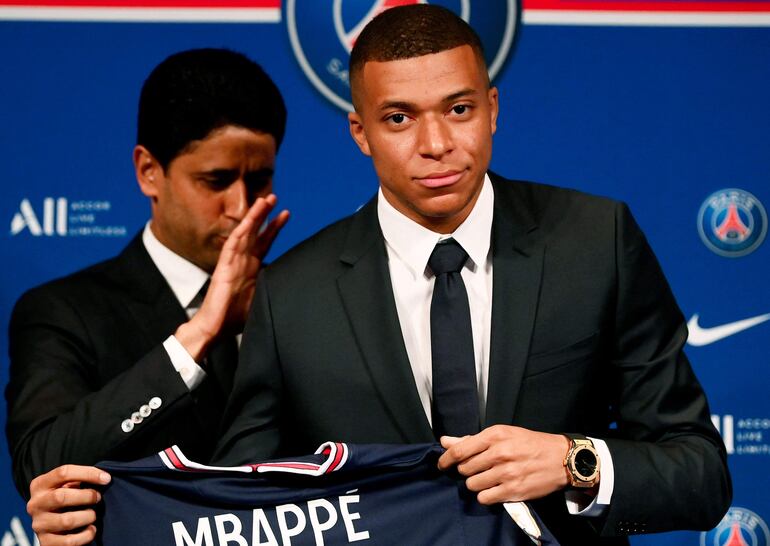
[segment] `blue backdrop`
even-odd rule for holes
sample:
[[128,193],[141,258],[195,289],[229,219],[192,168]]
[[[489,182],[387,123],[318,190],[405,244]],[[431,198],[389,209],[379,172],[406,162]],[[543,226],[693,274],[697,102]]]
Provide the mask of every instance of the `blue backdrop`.
[[[769,243],[762,243],[770,197],[770,5],[766,2],[623,2],[535,0],[521,8],[512,1],[478,2],[443,2],[468,13],[497,59],[495,83],[499,88],[501,109],[491,166],[500,174],[566,186],[627,201],[651,242],[688,320],[697,314],[698,330],[757,317],[719,340],[688,348],[688,353],[709,397],[712,411],[728,448],[735,489],[734,506],[721,527],[708,534],[689,532],[634,539],[635,544],[724,545],[733,526],[751,546],[767,546],[770,515],[770,356]],[[349,30],[383,1],[325,2],[277,1],[211,3],[212,9],[184,7],[201,2],[146,2],[152,9],[127,8],[131,3],[118,0],[80,9],[65,1],[43,2],[54,8],[12,6],[0,1],[0,156],[2,160],[0,259],[5,264],[0,291],[1,326],[6,331],[12,306],[23,290],[117,253],[147,220],[150,210],[135,181],[131,161],[139,88],[150,70],[170,53],[193,47],[224,46],[244,52],[262,64],[283,91],[289,110],[288,131],[277,162],[276,193],[293,215],[272,251],[273,258],[326,224],[353,211],[373,195],[378,185],[369,161],[348,137],[344,103],[345,49],[339,30]],[[12,484],[6,447],[0,453],[0,546],[29,545],[34,540],[23,505]],[[3,355],[0,382],[7,382],[8,358]],[[7,356],[7,339],[0,336],[0,351]],[[335,87],[342,89],[340,101],[331,99]],[[341,8],[336,28],[333,6]],[[719,231],[736,218],[733,230]]]

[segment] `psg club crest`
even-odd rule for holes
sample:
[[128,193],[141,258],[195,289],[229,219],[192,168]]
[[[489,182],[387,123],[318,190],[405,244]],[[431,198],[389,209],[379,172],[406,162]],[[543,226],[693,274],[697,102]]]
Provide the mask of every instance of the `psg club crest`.
[[334,104],[346,111],[352,111],[348,72],[349,55],[353,44],[363,28],[371,19],[384,10],[401,5],[424,3],[440,5],[453,11],[469,23],[480,36],[485,52],[490,78],[494,78],[504,63],[512,46],[518,18],[518,0],[438,0],[428,2],[424,0],[286,0],[285,13],[290,41],[295,55],[303,71],[318,91]]
[[704,244],[715,253],[727,257],[740,257],[753,252],[763,241],[766,235],[768,222],[766,211],[761,202],[752,194],[740,189],[731,188],[717,191],[705,200],[700,209],[697,223],[700,236]]
[[770,532],[764,520],[751,510],[732,506],[717,527],[706,533],[702,533],[700,542],[701,546],[768,546],[770,542]]

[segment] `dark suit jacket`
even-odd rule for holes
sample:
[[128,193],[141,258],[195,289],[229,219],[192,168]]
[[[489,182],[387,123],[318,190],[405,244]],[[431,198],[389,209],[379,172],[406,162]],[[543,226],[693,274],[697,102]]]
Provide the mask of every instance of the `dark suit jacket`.
[[[171,363],[161,343],[188,318],[137,236],[119,256],[29,291],[16,304],[10,324],[10,381],[5,391],[8,407],[7,435],[13,462],[14,478],[19,491],[27,497],[30,479],[63,463],[92,464],[104,459],[129,460],[144,457],[177,442],[192,457],[206,460],[212,451],[226,396],[232,382],[232,372],[217,370],[216,376],[224,379],[220,389],[210,376],[191,394]],[[156,396],[162,404],[130,432],[124,432],[121,423]]]
[[[711,423],[706,399],[682,350],[687,334],[685,323],[656,260],[625,205],[563,189],[524,182],[509,182],[494,176],[495,206],[492,234],[493,298],[488,398],[485,425],[512,424],[540,431],[581,433],[606,440],[615,466],[615,483],[611,506],[603,518],[568,516],[561,492],[538,501],[538,509],[551,529],[564,544],[625,543],[627,533],[709,528],[717,523],[730,503],[731,489],[723,445]],[[288,253],[263,272],[241,347],[241,358],[225,419],[230,424],[214,458],[227,463],[241,463],[280,453],[307,452],[326,440],[393,443],[433,441],[433,434],[421,406],[401,334],[374,200],[356,214],[327,228]]]

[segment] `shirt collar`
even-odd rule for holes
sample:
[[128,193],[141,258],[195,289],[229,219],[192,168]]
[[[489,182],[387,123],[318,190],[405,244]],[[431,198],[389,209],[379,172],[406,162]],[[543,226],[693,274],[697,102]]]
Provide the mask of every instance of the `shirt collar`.
[[155,236],[150,228],[151,221],[147,221],[142,236],[142,240],[145,247],[152,260],[168,284],[183,308],[187,308],[209,278],[209,274],[197,266],[174,252],[160,242]]
[[451,237],[455,239],[469,255],[471,269],[485,265],[489,252],[494,205],[494,192],[489,178],[486,174],[478,199],[466,220],[451,234],[439,234],[421,226],[398,211],[388,201],[379,189],[377,208],[380,226],[387,245],[407,266],[415,277],[425,274],[429,258],[436,244],[441,240]]

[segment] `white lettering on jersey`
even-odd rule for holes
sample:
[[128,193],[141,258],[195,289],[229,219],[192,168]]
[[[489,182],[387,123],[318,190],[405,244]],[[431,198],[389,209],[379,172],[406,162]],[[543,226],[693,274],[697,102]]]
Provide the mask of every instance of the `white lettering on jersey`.
[[175,546],[214,546],[211,528],[209,518],[203,517],[198,519],[198,524],[196,532],[196,537],[194,542],[184,525],[181,521],[172,523],[172,527],[174,534]]
[[[351,505],[360,502],[360,495],[347,495],[339,496],[337,503],[340,509],[327,499],[317,499],[309,501],[302,507],[296,504],[283,504],[275,507],[275,516],[281,540],[280,546],[291,546],[293,537],[301,536],[307,529],[308,519],[316,546],[325,546],[323,533],[332,529],[342,520],[349,543],[369,540],[370,535],[368,530],[355,530],[354,521],[361,519],[360,513],[351,511]],[[213,517],[216,536],[215,543],[210,518],[202,517],[198,519],[194,540],[182,521],[172,522],[175,546],[279,546],[276,534],[263,508],[259,508],[252,511],[252,534],[250,544],[243,535],[243,523],[237,515],[230,513],[219,514]]]

